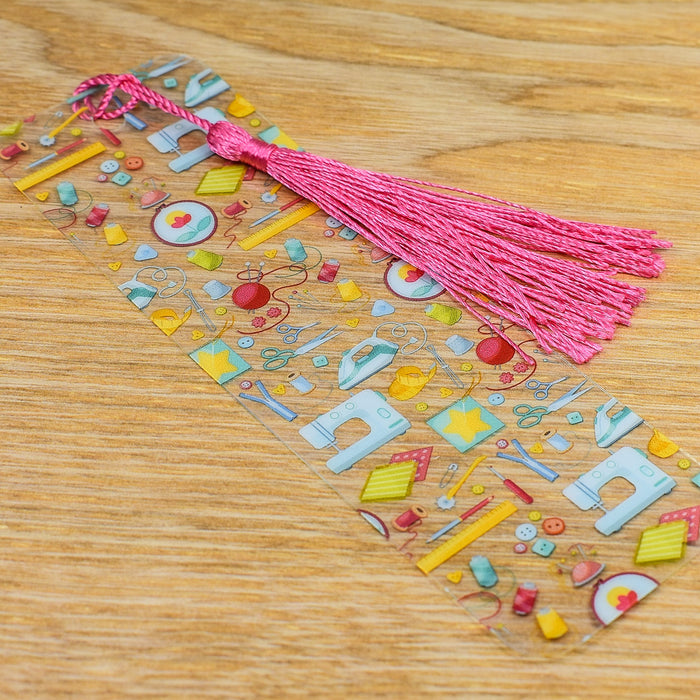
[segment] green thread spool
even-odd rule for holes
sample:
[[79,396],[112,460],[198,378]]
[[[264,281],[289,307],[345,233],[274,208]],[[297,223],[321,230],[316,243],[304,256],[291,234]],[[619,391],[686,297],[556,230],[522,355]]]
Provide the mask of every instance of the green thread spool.
[[301,241],[295,238],[289,238],[284,243],[285,249],[289,257],[292,262],[303,262],[307,257],[307,253]]
[[455,324],[462,318],[462,312],[459,308],[437,303],[426,305],[425,310],[425,314],[429,317],[440,321],[450,326]]

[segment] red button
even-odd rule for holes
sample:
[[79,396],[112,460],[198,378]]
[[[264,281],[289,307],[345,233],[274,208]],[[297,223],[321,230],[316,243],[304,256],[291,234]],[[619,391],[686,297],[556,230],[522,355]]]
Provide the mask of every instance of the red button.
[[143,167],[144,163],[143,158],[136,156],[131,156],[126,158],[124,162],[124,167],[128,170],[137,170]]
[[551,517],[546,519],[541,523],[543,531],[549,535],[557,535],[562,533],[565,529],[565,525],[564,521],[560,518],[556,517]]

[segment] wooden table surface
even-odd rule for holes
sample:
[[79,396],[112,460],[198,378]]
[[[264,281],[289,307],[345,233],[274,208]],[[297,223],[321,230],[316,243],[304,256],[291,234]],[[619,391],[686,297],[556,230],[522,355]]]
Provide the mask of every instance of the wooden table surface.
[[[0,478],[0,694],[4,697],[568,697],[697,697],[700,611],[697,561],[659,591],[651,615],[632,616],[568,657],[544,665],[514,656],[478,631],[465,615],[412,566],[395,566],[395,555],[365,528],[337,517],[344,504],[295,457],[263,431],[215,384],[192,374],[189,360],[144,324],[125,326],[134,313],[105,280],[5,180],[0,183],[1,309],[0,355],[3,438]],[[223,3],[200,0],[5,0],[0,18],[3,68],[0,78],[0,125],[56,103],[86,77],[125,68],[162,53],[186,52],[215,67],[308,149],[369,168],[472,188],[571,218],[601,220],[657,229],[674,243],[662,278],[648,282],[649,295],[632,322],[585,371],[696,456],[700,452],[697,368],[700,201],[697,192],[700,143],[700,3],[691,1],[541,2],[486,0],[233,0]]]

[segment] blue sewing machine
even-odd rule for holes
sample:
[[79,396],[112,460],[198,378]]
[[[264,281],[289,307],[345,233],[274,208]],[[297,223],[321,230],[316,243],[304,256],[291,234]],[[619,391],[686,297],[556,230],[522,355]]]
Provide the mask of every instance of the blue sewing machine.
[[[319,416],[310,423],[302,427],[299,432],[314,448],[321,449],[331,446],[339,452],[329,459],[325,465],[334,473],[340,473],[350,468],[353,464],[396,437],[406,432],[410,426],[410,422],[388,404],[382,395],[374,390],[366,389],[347,399],[326,413]],[[365,422],[370,428],[370,432],[359,440],[341,451],[338,447],[335,433],[340,426],[353,418],[357,418]]]
[[[599,508],[606,514],[596,521],[595,528],[604,535],[609,535],[619,530],[627,522],[661,497],[669,492],[677,485],[675,481],[659,468],[648,460],[642,452],[632,447],[623,447],[565,488],[561,493],[582,510]],[[602,487],[616,477],[624,478],[635,487],[635,493],[609,511],[604,508],[599,492]]]

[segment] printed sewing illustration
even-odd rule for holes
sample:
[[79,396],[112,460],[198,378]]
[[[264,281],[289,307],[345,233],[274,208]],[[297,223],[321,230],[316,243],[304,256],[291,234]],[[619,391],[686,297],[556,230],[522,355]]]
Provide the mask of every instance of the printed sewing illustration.
[[[679,446],[596,385],[559,353],[544,353],[531,333],[486,310],[482,319],[471,319],[432,276],[378,246],[253,166],[223,160],[210,149],[199,126],[115,94],[111,104],[130,110],[112,121],[90,119],[92,87],[44,116],[30,116],[0,129],[2,171],[136,308],[340,495],[351,518],[359,514],[401,553],[395,564],[414,566],[455,599],[487,631],[518,652],[546,656],[573,649],[634,607],[696,554],[700,523],[700,467]],[[142,81],[213,124],[230,120],[267,143],[301,151],[294,139],[269,121],[222,77],[187,56],[158,58],[131,71]],[[632,614],[655,614],[653,598]]]

